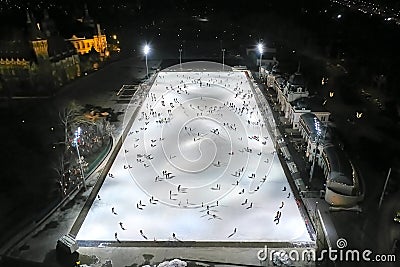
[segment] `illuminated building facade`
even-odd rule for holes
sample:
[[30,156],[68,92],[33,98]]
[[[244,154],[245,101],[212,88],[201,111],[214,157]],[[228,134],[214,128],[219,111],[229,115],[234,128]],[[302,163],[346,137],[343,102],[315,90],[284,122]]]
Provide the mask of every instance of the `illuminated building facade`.
[[90,17],[86,4],[85,9],[84,16],[81,21],[83,25],[84,30],[79,33],[73,35],[69,40],[73,45],[79,54],[82,55],[89,53],[92,49],[98,53],[99,53],[101,61],[105,57],[109,56],[107,48],[107,39],[105,34],[101,31],[100,24],[95,24],[94,20]]
[[53,21],[48,16],[47,11],[41,24],[37,23],[31,14],[27,11],[27,24],[26,31],[21,38],[15,38],[15,40],[0,42],[0,73],[2,77],[2,84],[0,89],[9,88],[17,88],[29,94],[26,90],[29,89],[36,91],[47,91],[64,84],[80,75],[80,59],[73,45],[58,34]]

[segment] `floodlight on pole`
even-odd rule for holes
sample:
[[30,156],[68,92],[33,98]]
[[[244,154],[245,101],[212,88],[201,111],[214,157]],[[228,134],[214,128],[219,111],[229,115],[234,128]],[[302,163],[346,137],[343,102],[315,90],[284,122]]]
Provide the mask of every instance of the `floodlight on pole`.
[[222,50],[221,48],[222,54],[222,65],[224,71],[224,55],[226,50],[223,48]]
[[148,78],[148,73],[149,75],[148,71],[148,67],[147,56],[150,50],[150,48],[147,44],[144,46],[144,50],[143,50],[145,55],[146,69],[146,78]]
[[182,71],[182,60],[181,53],[182,55],[182,50],[180,47],[179,52],[179,60],[180,68]]
[[263,44],[261,43],[260,42],[257,46],[258,50],[260,54],[259,70],[259,77],[261,80],[261,64],[262,60],[263,48]]

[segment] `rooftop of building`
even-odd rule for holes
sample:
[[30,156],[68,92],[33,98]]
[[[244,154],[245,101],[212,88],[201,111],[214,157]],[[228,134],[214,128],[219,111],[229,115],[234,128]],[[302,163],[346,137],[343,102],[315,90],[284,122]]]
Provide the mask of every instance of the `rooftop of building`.
[[298,99],[294,100],[290,102],[293,108],[297,110],[301,110],[305,109],[307,110],[311,110],[314,112],[328,112],[324,105],[323,104],[325,100],[319,96],[315,95],[311,95],[313,96],[306,97],[302,97]]
[[305,80],[303,74],[298,71],[297,71],[289,77],[288,83],[291,85],[296,86],[300,86],[304,87],[305,85]]

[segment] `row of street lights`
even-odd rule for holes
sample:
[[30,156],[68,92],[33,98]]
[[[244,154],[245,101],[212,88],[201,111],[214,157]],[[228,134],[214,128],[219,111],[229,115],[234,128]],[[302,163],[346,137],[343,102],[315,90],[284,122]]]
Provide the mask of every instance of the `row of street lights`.
[[[149,73],[148,67],[147,56],[150,51],[150,48],[148,44],[146,44],[143,49],[144,55],[145,55],[146,69],[146,77],[148,77]],[[261,78],[261,68],[263,49],[263,44],[261,43],[260,42],[257,46],[259,54],[260,54],[259,71],[259,78]],[[225,53],[226,49],[224,48],[221,49],[222,53],[222,68],[224,71],[225,61]],[[179,53],[179,61],[180,69],[182,69],[182,48],[180,48],[178,49]]]

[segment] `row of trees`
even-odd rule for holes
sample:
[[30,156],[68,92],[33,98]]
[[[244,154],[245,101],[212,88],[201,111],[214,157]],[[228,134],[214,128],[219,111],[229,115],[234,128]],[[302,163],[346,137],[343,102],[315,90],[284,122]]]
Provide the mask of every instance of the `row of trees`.
[[108,112],[102,112],[100,108],[90,108],[81,106],[75,102],[72,102],[59,112],[60,123],[63,131],[63,141],[58,143],[64,148],[60,152],[58,160],[54,162],[54,170],[57,176],[56,182],[62,199],[70,192],[77,187],[81,186],[85,173],[90,165],[110,142],[110,138],[113,128],[109,121],[110,115]]

